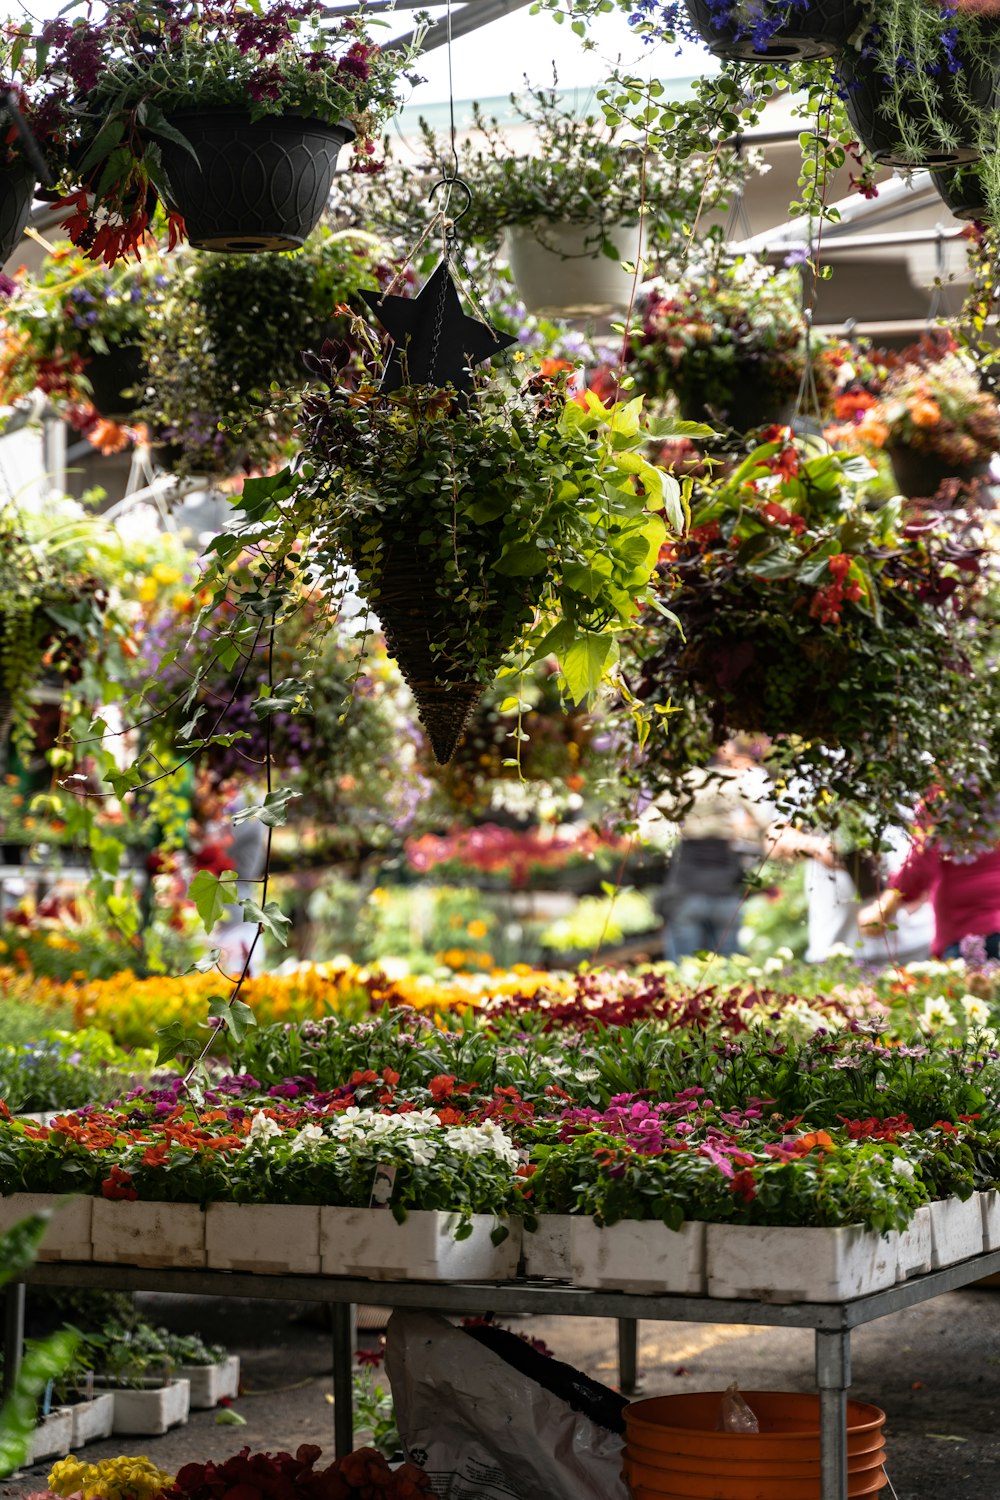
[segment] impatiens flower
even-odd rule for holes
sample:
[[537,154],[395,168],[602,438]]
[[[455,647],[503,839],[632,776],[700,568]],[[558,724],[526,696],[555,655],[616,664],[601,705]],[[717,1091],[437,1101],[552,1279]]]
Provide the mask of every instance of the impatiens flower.
[[945,996],[940,995],[927,999],[921,1012],[917,1019],[917,1023],[921,1030],[927,1033],[955,1025],[957,1019]]

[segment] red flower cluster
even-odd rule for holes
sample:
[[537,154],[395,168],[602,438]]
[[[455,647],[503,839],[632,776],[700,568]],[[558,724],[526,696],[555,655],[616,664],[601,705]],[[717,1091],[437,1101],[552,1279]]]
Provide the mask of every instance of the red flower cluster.
[[829,557],[827,567],[834,581],[817,589],[810,606],[810,615],[824,624],[839,623],[844,601],[856,602],[863,597],[864,591],[861,583],[855,580],[847,584],[846,579],[852,565],[852,560],[849,554],[842,553]]
[[163,1493],[166,1500],[434,1500],[427,1475],[408,1463],[393,1472],[382,1455],[371,1448],[361,1449],[321,1470],[314,1469],[322,1451],[317,1446],[301,1445],[294,1456],[288,1453],[251,1453],[249,1447],[222,1463],[187,1464],[178,1472],[174,1485]]

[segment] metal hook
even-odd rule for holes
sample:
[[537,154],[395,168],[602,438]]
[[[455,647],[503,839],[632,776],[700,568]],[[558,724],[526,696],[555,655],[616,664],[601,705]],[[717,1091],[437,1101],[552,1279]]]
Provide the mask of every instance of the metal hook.
[[428,195],[428,202],[432,200],[436,192],[443,187],[449,189],[457,186],[463,191],[466,197],[466,202],[457,214],[451,215],[451,225],[449,231],[449,237],[454,231],[454,227],[458,222],[471,208],[473,201],[473,193],[468,184],[460,176],[456,175],[451,177],[443,177],[430,188]]

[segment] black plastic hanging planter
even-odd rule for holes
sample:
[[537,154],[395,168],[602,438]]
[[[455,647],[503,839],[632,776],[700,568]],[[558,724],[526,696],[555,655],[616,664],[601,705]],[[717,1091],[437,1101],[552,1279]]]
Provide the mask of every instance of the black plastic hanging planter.
[[[116,422],[127,422],[142,405],[141,387],[145,384],[147,371],[141,345],[131,343],[109,346],[107,352],[93,351],[89,358],[84,373],[91,386],[93,405],[103,418]],[[127,391],[134,391],[133,395],[123,395]]]
[[203,250],[232,253],[276,252],[300,248],[320,217],[327,203],[339,153],[355,132],[346,122],[334,125],[293,115],[269,116],[254,121],[243,110],[183,111],[170,116],[170,123],[186,138],[195,154],[173,141],[159,141],[169,187],[170,206],[183,216],[190,245]]
[[969,222],[986,220],[989,210],[983,185],[976,165],[971,163],[966,165],[932,172],[932,179],[937,193],[954,216],[960,220]]
[[691,22],[713,54],[723,59],[775,62],[811,59],[833,56],[844,48],[862,24],[865,8],[858,0],[810,0],[804,4],[799,0],[753,0],[733,7],[730,18],[719,26],[720,7],[711,5],[708,0],[683,0]]
[[28,220],[36,184],[36,177],[31,165],[20,161],[12,165],[0,167],[0,267],[4,264],[15,250]]
[[930,144],[916,157],[903,146],[898,125],[884,109],[890,89],[879,61],[848,48],[836,66],[844,88],[847,113],[858,136],[876,162],[903,168],[923,167],[935,169],[976,160],[980,156],[979,133],[983,117],[1000,104],[1000,48],[996,49],[991,65],[966,65],[954,76],[943,71],[936,80],[940,96],[932,120],[922,112],[919,99],[907,100],[904,111],[912,118],[915,130],[926,133]]

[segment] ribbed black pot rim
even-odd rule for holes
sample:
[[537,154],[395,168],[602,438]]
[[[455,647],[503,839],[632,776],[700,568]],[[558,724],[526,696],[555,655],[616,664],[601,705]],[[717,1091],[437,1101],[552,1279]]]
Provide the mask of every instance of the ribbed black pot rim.
[[349,123],[331,124],[293,111],[252,120],[248,111],[230,107],[171,111],[168,119],[190,142],[198,159],[196,164],[188,150],[168,140],[160,143],[169,186],[168,203],[184,218],[192,247],[223,253],[275,252],[300,248],[318,221],[327,203],[339,152],[355,133]]

